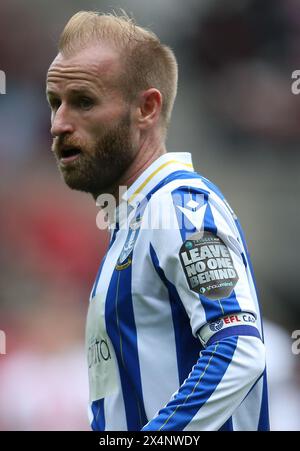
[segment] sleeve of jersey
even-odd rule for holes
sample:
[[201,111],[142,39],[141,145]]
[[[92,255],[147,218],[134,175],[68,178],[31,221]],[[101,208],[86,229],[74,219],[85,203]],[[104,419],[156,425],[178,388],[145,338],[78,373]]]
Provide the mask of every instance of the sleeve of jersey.
[[[202,188],[188,186],[179,188],[159,196],[151,211],[159,212],[163,217],[162,226],[151,231],[149,252],[155,269],[163,282],[182,304],[189,318],[193,335],[197,338],[197,333],[205,325],[226,316],[246,312],[257,318],[258,314],[258,305],[254,283],[251,270],[251,265],[238,221],[222,198],[213,192],[207,192]],[[240,320],[233,324],[238,327]],[[251,327],[251,321],[249,316],[249,327]]]
[[[168,288],[170,295],[175,297],[177,302],[181,302],[189,319],[193,336],[200,338],[199,349],[203,348],[188,377],[171,399],[142,430],[218,430],[225,424],[262,374],[265,367],[264,346],[260,338],[259,328],[256,324],[257,312],[257,301],[246,249],[235,217],[230,209],[220,196],[201,187],[185,187],[181,187],[161,198],[164,214],[164,227],[151,231],[150,252],[153,264],[162,281]],[[162,207],[157,203],[156,210]]]
[[200,353],[200,357],[188,377],[166,406],[162,408],[152,420],[144,426],[143,431],[212,431],[221,429],[226,423],[263,372],[265,366],[264,345],[258,338],[246,336],[233,336],[221,340],[209,346]]

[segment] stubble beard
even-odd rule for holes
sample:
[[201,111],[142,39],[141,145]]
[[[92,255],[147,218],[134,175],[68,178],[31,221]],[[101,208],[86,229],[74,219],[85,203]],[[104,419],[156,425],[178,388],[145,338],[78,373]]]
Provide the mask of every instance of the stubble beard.
[[[83,143],[66,139],[63,144],[66,145],[73,145],[82,149],[82,151],[78,159],[66,166],[62,166],[56,156],[59,170],[65,182],[71,189],[91,193],[95,199],[101,194],[106,193],[111,193],[115,194],[118,188],[118,183],[122,176],[133,161],[135,154],[135,150],[132,142],[130,130],[130,116],[128,112],[120,121],[117,125],[103,132],[102,136],[97,139],[94,144]],[[55,144],[53,147],[55,152]]]

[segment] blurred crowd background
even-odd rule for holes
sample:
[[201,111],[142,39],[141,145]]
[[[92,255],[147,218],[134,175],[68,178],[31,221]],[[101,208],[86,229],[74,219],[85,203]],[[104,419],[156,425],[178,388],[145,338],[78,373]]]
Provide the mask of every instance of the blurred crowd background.
[[45,99],[45,77],[49,65],[56,54],[58,37],[69,17],[78,10],[87,9],[111,12],[112,8],[122,7],[142,25],[151,28],[175,51],[179,64],[179,88],[167,145],[168,151],[192,151],[195,168],[221,188],[242,223],[253,261],[266,327],[272,429],[300,429],[300,356],[292,353],[292,331],[300,329],[299,272],[298,236],[300,223],[299,200],[300,176],[300,97],[291,93],[292,72],[300,68],[300,3],[296,0],[126,0],[84,0],[1,0],[0,5],[0,70],[6,71],[6,95],[0,95],[0,207],[3,215],[0,224],[0,285],[0,330],[6,331],[7,355],[0,355],[0,430],[88,429],[86,364],[83,349],[85,319],[89,294],[99,263],[107,245],[107,234],[96,227],[97,208],[91,196],[70,191],[61,180],[50,151],[51,139],[49,132],[50,112]]

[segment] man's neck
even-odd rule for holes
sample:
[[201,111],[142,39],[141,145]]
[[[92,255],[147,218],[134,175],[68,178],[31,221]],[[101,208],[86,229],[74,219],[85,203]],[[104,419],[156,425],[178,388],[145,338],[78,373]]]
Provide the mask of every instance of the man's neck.
[[154,161],[167,152],[165,146],[163,142],[150,145],[145,140],[128,169],[125,172],[118,182],[118,183],[111,191],[118,205],[121,199],[119,199],[119,187],[122,186],[127,190],[137,179]]
[[138,158],[134,160],[133,164],[131,165],[127,174],[125,174],[121,181],[120,185],[127,186],[128,189],[146,169],[157,159],[161,156],[167,152],[164,146],[148,154],[147,160]]

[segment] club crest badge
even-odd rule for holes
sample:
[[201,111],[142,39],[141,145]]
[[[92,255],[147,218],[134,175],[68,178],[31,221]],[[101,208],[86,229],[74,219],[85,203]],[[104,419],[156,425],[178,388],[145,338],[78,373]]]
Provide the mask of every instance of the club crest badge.
[[117,262],[116,269],[121,270],[125,269],[131,265],[132,261],[132,254],[140,229],[142,217],[138,218],[134,218],[129,225],[129,229],[126,240]]

